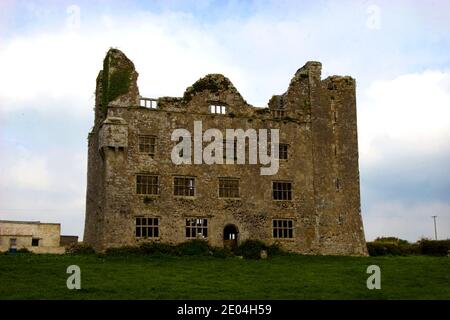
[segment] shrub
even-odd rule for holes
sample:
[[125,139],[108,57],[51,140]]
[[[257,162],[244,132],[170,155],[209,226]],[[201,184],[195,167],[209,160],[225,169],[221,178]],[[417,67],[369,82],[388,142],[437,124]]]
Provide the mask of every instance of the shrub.
[[[143,243],[139,246],[129,246],[110,248],[106,250],[105,255],[121,255],[140,254],[144,255],[159,254],[166,254],[184,256],[211,256],[219,258],[225,258],[233,256],[234,252],[229,248],[225,247],[226,248],[211,247],[206,240],[194,239],[177,245],[173,245],[159,242],[147,242]],[[241,255],[248,259],[260,259],[261,250],[266,250],[268,255],[269,256],[283,254],[283,252],[278,244],[268,246],[259,241],[253,240],[247,240],[236,249],[236,254]]]
[[66,248],[66,253],[73,254],[94,254],[95,252],[95,250],[90,246],[85,244],[79,243],[74,243],[76,244],[72,244]]
[[213,257],[220,258],[225,258],[233,256],[233,254],[232,250],[227,247],[223,248],[212,248],[212,253]]
[[207,241],[198,239],[194,239],[180,244],[176,247],[176,250],[177,254],[182,255],[209,255],[212,250]]
[[419,249],[420,247],[420,252],[424,255],[445,256],[447,255],[449,250],[450,250],[450,239],[444,240],[429,240],[423,239],[418,242]]
[[394,237],[379,237],[375,239],[374,242],[381,243],[387,243],[401,245],[407,245],[410,243],[406,240],[401,239]]
[[378,238],[372,242],[367,242],[368,251],[370,256],[393,255],[423,255],[446,256],[450,249],[450,240],[432,240],[424,239],[412,244],[404,240],[392,237],[386,237],[382,238]]
[[273,244],[267,247],[267,250],[268,256],[282,255],[286,253],[281,249],[280,245],[276,243],[277,244]]
[[172,254],[176,253],[176,247],[172,245],[158,242],[152,242],[150,243],[145,243],[141,244],[140,249],[142,253],[147,254]]
[[123,247],[118,247],[108,248],[105,253],[108,255],[123,255],[138,254],[142,253],[142,251],[140,247],[132,246],[121,246]]
[[376,241],[372,242],[368,242],[367,245],[368,252],[370,256],[374,256],[393,255],[402,255],[402,252],[400,248],[397,244],[390,243],[374,242]]
[[370,256],[394,255],[409,255],[420,254],[420,249],[417,244],[413,244],[406,242],[407,243],[401,242],[391,242],[375,241],[373,242],[367,242],[367,246],[368,252]]
[[30,251],[26,248],[21,248],[17,250],[17,253],[33,253]]
[[261,257],[261,250],[266,250],[267,246],[262,242],[257,240],[247,240],[242,243],[242,244],[238,246],[236,250],[236,254],[242,256],[247,259],[260,259]]

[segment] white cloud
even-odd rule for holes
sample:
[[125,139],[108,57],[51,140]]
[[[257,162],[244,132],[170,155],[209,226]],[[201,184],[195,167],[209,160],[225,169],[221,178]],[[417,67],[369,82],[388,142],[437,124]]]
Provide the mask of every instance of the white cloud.
[[72,149],[61,148],[57,150],[43,149],[39,154],[23,147],[15,145],[15,141],[1,146],[1,147],[10,151],[0,159],[0,171],[1,175],[0,186],[0,219],[23,220],[36,220],[61,223],[63,233],[68,233],[82,235],[84,223],[84,216],[86,176],[86,153],[84,149],[81,153],[74,153]]
[[439,239],[446,239],[450,238],[450,203],[432,202],[413,204],[406,204],[400,201],[394,201],[392,202],[383,202],[377,203],[370,207],[367,213],[364,217],[365,231],[367,240],[373,240],[377,237],[384,236],[394,236],[414,242],[423,237],[434,239],[434,227],[432,215],[437,215],[437,231]]
[[16,163],[11,165],[10,169],[9,174],[10,183],[15,185],[20,188],[28,189],[41,190],[46,190],[49,185],[49,169],[45,158],[37,156],[29,156],[31,157],[18,159]]
[[50,185],[50,169],[46,157],[32,153],[23,146],[17,146],[14,148],[9,148],[5,145],[1,148],[10,152],[4,154],[0,159],[0,170],[1,174],[0,187],[4,190],[10,188],[18,188],[24,190],[47,190]]
[[[381,161],[386,161],[386,157],[392,156],[391,151],[396,155],[403,153],[430,154],[439,153],[443,147],[449,147],[450,135],[450,72],[436,71],[429,70],[422,73],[418,73],[402,75],[390,80],[382,80],[373,82],[367,90],[360,95],[358,121],[359,125],[360,155],[365,166],[376,165]],[[386,141],[391,145],[389,151]]]

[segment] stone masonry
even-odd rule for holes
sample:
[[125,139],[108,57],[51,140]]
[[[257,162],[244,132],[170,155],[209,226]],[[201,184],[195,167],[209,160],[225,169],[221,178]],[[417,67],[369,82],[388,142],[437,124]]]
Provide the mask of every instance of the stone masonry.
[[[88,137],[88,169],[84,242],[98,250],[153,241],[177,244],[193,238],[187,231],[193,221],[202,221],[202,225],[207,231],[198,233],[212,245],[222,247],[232,241],[235,245],[247,239],[255,239],[270,244],[277,243],[286,250],[307,254],[367,255],[361,216],[359,178],[355,88],[355,80],[350,77],[334,76],[321,80],[321,62],[308,62],[294,74],[286,93],[271,97],[267,108],[256,108],[246,102],[227,77],[219,74],[210,74],[200,79],[186,90],[183,97],[161,97],[152,101],[152,107],[143,106],[136,81],[138,76],[133,63],[118,49],[109,49],[97,79],[94,126]],[[203,132],[209,128],[226,129],[279,129],[280,143],[287,145],[287,159],[280,161],[278,173],[274,175],[260,175],[260,164],[186,164],[176,165],[171,160],[171,151],[178,142],[170,140],[172,132],[179,127],[194,132],[194,121],[202,121]],[[219,197],[219,182],[220,178],[232,178],[238,181],[238,196]],[[195,193],[187,195],[175,195],[175,177],[190,177],[194,179]],[[156,177],[155,192],[139,192],[138,181],[140,175]],[[290,190],[289,199],[274,199],[274,185],[276,181],[288,182]],[[153,152],[142,152],[140,144],[142,137],[151,137]],[[211,112],[211,105],[225,106],[225,114]],[[142,221],[153,226],[153,231],[137,230]],[[276,228],[284,229],[277,234]]]
[[59,223],[44,223],[37,221],[14,221],[0,220],[0,252],[4,252],[13,249],[19,250],[22,249],[26,249],[35,253],[50,253],[61,254],[65,252],[65,248],[60,245],[60,231],[61,227]]

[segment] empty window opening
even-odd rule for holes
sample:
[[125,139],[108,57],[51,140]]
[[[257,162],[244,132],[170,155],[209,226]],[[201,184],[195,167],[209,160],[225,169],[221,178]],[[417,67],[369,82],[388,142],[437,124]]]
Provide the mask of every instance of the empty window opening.
[[195,196],[195,178],[193,177],[174,177],[174,195],[177,196]]
[[335,111],[333,111],[333,123],[337,123],[337,112]]
[[158,238],[159,236],[159,218],[140,217],[136,217],[136,230],[135,228],[136,234],[136,238]]
[[136,176],[136,193],[138,194],[151,195],[158,195],[159,191],[159,177],[155,175],[145,175],[141,174]]
[[336,191],[340,191],[341,189],[341,183],[339,178],[336,178],[335,181],[335,185]]
[[156,147],[156,137],[154,136],[146,135],[142,135],[138,137],[139,141],[139,152],[148,154],[153,157],[155,155]]
[[207,219],[201,218],[187,218],[186,221],[186,238],[206,238],[208,235],[208,223]]
[[32,241],[32,246],[39,246],[39,240],[41,240],[37,238],[33,238]]
[[239,198],[239,179],[233,178],[219,178],[219,197],[222,198]]
[[288,160],[288,144],[279,144],[279,159],[282,160]]
[[285,116],[285,110],[281,109],[273,109],[272,112],[273,117],[277,119],[284,118]]
[[274,219],[273,222],[273,238],[293,238],[293,220],[289,219]]
[[272,185],[273,187],[272,194],[273,192],[273,200],[292,200],[292,183],[290,182],[278,181],[274,181]]
[[274,118],[281,118],[285,117],[285,108],[283,96],[278,96],[276,102],[276,104],[272,110],[272,114]]
[[226,106],[222,105],[210,105],[209,108],[209,112],[215,114],[226,114]]
[[151,109],[156,109],[157,107],[157,99],[147,98],[140,98],[140,106],[143,107]]

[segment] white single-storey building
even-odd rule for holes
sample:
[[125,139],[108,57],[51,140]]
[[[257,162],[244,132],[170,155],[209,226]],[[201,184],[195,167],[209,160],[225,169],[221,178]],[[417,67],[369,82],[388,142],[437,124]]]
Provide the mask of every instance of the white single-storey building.
[[38,221],[12,221],[0,220],[0,252],[20,250],[21,249],[26,249],[35,253],[52,253],[61,254],[65,252],[65,248],[60,245],[60,230],[61,228],[59,223],[42,223]]

